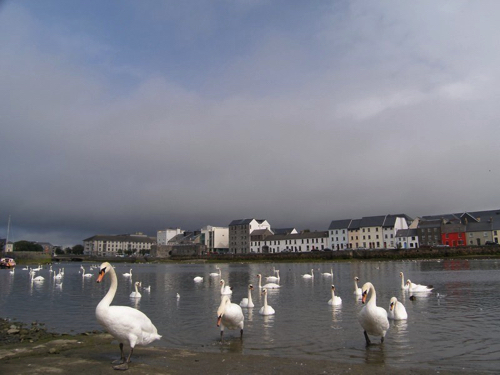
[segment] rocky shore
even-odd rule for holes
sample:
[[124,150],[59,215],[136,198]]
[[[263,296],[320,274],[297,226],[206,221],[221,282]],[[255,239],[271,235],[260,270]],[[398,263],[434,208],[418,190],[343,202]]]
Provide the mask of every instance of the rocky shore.
[[[96,331],[73,335],[63,335],[47,332],[42,325],[36,322],[28,325],[0,319],[0,374],[70,374],[74,375],[85,374],[117,374],[110,363],[120,355],[117,342],[108,334]],[[228,353],[196,352],[189,350],[149,347],[136,347],[132,363],[127,373],[143,375],[154,374],[232,374],[236,373],[247,374],[334,374],[388,375],[386,373],[403,372],[410,375],[447,374],[480,374],[473,371],[445,371],[441,369],[396,368],[382,364],[353,364],[303,358],[284,358],[236,353]]]

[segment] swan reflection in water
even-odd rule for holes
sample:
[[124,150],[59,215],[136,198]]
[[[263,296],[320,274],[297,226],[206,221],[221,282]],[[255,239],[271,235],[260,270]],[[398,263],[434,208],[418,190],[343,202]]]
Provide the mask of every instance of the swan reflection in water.
[[366,364],[375,365],[384,365],[385,363],[385,356],[384,345],[380,345],[376,344],[378,345],[372,345],[366,346],[365,355],[365,362]]

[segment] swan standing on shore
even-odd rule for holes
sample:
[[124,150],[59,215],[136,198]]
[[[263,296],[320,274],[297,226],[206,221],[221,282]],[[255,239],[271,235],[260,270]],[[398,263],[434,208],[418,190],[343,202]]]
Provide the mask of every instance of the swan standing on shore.
[[252,300],[252,296],[251,293],[254,288],[252,284],[251,283],[248,287],[248,298],[243,298],[240,303],[241,308],[242,307],[253,308],[254,306],[254,304]]
[[332,298],[328,301],[328,304],[334,306],[338,306],[342,304],[342,300],[341,297],[337,296],[335,296],[335,287],[333,284],[331,287],[331,294]]
[[217,327],[221,326],[220,327],[221,331],[220,336],[222,342],[223,338],[224,328],[226,327],[231,330],[239,328],[240,330],[240,338],[243,338],[244,316],[241,307],[235,303],[231,303],[229,296],[225,295],[222,298],[221,303],[217,311]]
[[259,314],[264,315],[274,315],[275,313],[275,312],[274,308],[267,303],[267,290],[265,287],[262,292],[262,295],[264,295],[264,304],[259,311]]
[[257,276],[259,280],[259,289],[265,288],[270,289],[279,289],[280,287],[281,286],[275,283],[267,283],[263,286],[261,285],[261,281],[262,277],[261,274],[257,274]]
[[131,292],[130,297],[131,298],[141,298],[142,296],[139,291],[138,288],[140,284],[141,283],[137,281],[134,283],[135,289],[135,291]]
[[[147,345],[155,340],[159,340],[162,336],[158,334],[156,328],[148,317],[140,311],[127,306],[110,306],[111,303],[116,293],[118,284],[116,273],[114,269],[110,263],[106,262],[101,264],[97,283],[101,282],[106,274],[110,274],[111,278],[111,286],[107,293],[96,307],[96,316],[97,320],[114,338],[118,340],[122,358],[118,361],[119,365],[112,367],[118,370],[127,370],[135,345]],[[130,353],[126,359],[123,350],[124,343],[128,343],[130,347]]]
[[398,301],[396,297],[392,297],[390,301],[389,311],[388,314],[388,318],[394,320],[406,320],[408,317],[408,315],[404,305],[400,302]]
[[[371,344],[371,342],[368,335],[379,336],[381,337],[381,343],[384,343],[384,338],[389,327],[389,323],[387,315],[387,311],[383,308],[376,305],[376,293],[375,288],[372,283],[368,282],[362,286],[362,303],[366,305],[361,310],[358,315],[358,320],[364,330],[364,334],[367,346]],[[366,301],[369,293],[371,295],[367,303]]]

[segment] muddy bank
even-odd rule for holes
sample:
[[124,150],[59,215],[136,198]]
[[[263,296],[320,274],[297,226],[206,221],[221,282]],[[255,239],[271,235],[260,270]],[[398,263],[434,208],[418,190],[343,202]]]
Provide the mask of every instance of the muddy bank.
[[[461,373],[456,371],[444,371],[437,367],[433,369],[403,368],[399,369],[381,364],[351,364],[329,361],[292,358],[283,358],[235,353],[219,353],[197,352],[189,350],[150,347],[136,347],[130,368],[126,373],[143,375],[150,374],[232,374],[236,373],[247,374],[372,374],[379,375],[403,371],[407,374],[419,375],[438,374],[444,375]],[[61,335],[48,333],[35,324],[34,332],[14,332],[16,323],[0,320],[0,374],[86,374],[113,374],[120,373],[112,368],[111,362],[119,357],[118,343],[109,335],[101,332],[91,332],[74,335]],[[464,374],[477,373],[469,370],[461,372]]]

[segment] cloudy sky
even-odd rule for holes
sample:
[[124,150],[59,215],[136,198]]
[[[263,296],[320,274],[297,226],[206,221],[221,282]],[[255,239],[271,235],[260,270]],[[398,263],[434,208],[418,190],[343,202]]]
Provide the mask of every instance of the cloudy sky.
[[275,227],[326,230],[331,220],[401,212],[413,216],[500,208],[500,1],[294,1],[290,0],[142,1],[47,1],[0,1],[0,237],[5,237],[9,214],[11,218],[10,240],[46,241],[60,245],[74,245],[95,234],[116,234],[140,231],[154,236],[158,230],[177,226],[189,231],[206,225],[227,226],[232,220],[252,217],[266,219]]

